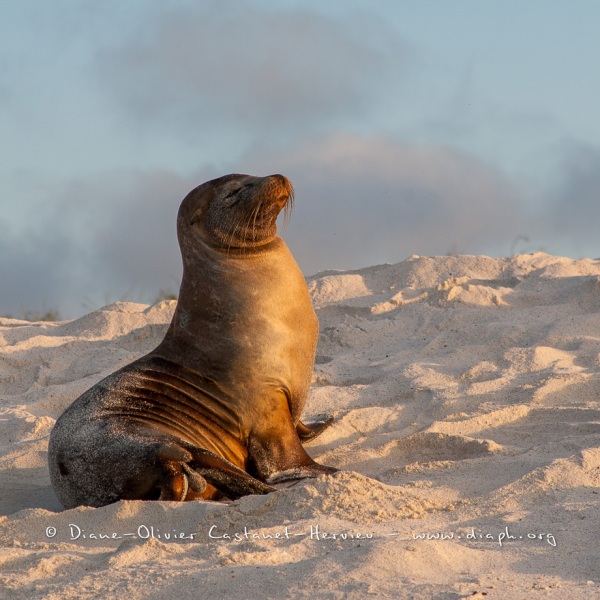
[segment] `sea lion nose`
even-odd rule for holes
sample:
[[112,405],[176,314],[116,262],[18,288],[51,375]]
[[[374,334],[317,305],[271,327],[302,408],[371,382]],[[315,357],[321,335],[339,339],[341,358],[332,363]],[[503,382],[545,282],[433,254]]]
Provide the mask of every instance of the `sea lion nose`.
[[289,197],[293,196],[294,191],[291,183],[288,178],[283,175],[279,174],[275,174],[269,176],[265,178],[266,182],[269,186],[279,186],[284,192],[281,199],[286,203]]
[[276,174],[269,176],[270,179],[274,179],[278,180],[278,182],[284,185],[289,184],[289,183],[288,179],[284,176],[280,174]]

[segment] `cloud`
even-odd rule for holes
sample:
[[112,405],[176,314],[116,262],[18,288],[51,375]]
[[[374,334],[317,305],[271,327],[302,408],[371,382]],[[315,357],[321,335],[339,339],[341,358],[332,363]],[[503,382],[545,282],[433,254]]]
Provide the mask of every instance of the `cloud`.
[[570,141],[563,146],[563,160],[556,168],[558,183],[547,199],[546,205],[548,213],[547,223],[542,230],[548,238],[558,241],[562,250],[577,255],[584,255],[591,250],[595,256],[600,256],[600,245],[598,241],[600,226],[600,147]]
[[[451,252],[492,253],[497,245],[507,252],[521,217],[515,191],[501,173],[475,159],[450,148],[431,146],[415,146],[387,137],[334,134],[275,150],[254,150],[243,160],[232,163],[227,170],[262,175],[279,172],[289,175],[295,187],[297,203],[289,225],[282,233],[306,275],[330,268],[347,269],[385,262],[397,262],[414,253],[427,255]],[[115,300],[153,301],[161,288],[177,292],[182,271],[176,236],[176,216],[180,200],[197,184],[227,172],[204,168],[184,176],[170,171],[146,170],[111,171],[86,180],[72,181],[59,192],[53,191],[36,219],[29,221],[28,228],[4,238],[0,275],[12,292],[4,297],[0,312],[18,314],[19,306],[37,310],[58,308],[63,316],[73,316]]]
[[176,215],[180,200],[196,183],[184,177],[168,171],[135,170],[106,173],[94,180],[76,182],[69,185],[61,201],[60,212],[67,215],[66,222],[70,222],[69,229],[74,232],[80,247],[87,248],[87,254],[95,270],[94,276],[106,281],[110,279],[133,289],[142,289],[155,277],[162,280],[165,276],[175,278],[179,275],[179,255],[175,233]]
[[0,316],[10,316],[22,319],[23,311],[32,310],[44,312],[54,309],[64,301],[63,292],[68,282],[68,274],[64,268],[73,250],[72,244],[60,234],[48,238],[40,234],[28,233],[19,235],[9,232],[5,223],[0,223],[0,278],[2,282],[2,302],[0,306]]
[[181,262],[176,234],[176,216],[181,199],[203,179],[213,176],[208,170],[188,178],[168,171],[123,170],[107,172],[87,180],[80,179],[72,181],[46,198],[36,217],[28,220],[27,226],[18,231],[9,232],[5,226],[0,247],[0,276],[5,283],[0,314],[21,315],[21,309],[41,311],[57,308],[64,317],[78,315],[107,303],[119,300],[150,302],[155,299],[160,289],[178,291],[181,274]]
[[[356,22],[355,15],[334,19],[301,9],[282,11],[249,5],[245,2],[227,3],[207,2],[195,8],[165,9],[164,13],[151,15],[130,38],[99,53],[95,66],[106,90],[111,93],[129,120],[165,124],[191,136],[203,135],[213,129],[237,133],[240,138],[249,131],[264,137],[284,137],[287,132],[314,129],[343,117],[360,115],[381,94],[383,89],[401,70],[404,63],[405,48],[385,22],[370,17]],[[371,35],[368,31],[377,28],[377,35]]]
[[304,271],[310,273],[329,268],[349,269],[376,263],[399,261],[412,254],[481,253],[508,253],[511,241],[522,230],[524,217],[519,206],[518,192],[502,173],[470,156],[449,147],[416,145],[381,136],[360,136],[344,134],[319,137],[296,147],[288,153],[253,153],[246,163],[248,169],[263,173],[281,171],[290,177],[296,189],[296,209],[288,230],[284,234]]

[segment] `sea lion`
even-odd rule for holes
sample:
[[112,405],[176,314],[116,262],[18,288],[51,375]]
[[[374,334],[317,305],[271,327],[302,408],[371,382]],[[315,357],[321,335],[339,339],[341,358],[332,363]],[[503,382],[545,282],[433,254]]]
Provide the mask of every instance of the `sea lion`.
[[262,178],[234,173],[205,183],[192,190],[184,199],[178,212],[177,229],[183,262],[183,274],[178,304],[165,338],[155,350],[102,380],[73,402],[58,419],[49,438],[49,463],[51,482],[59,500],[68,509],[79,505],[102,506],[122,499],[175,500],[216,499],[224,495],[230,499],[273,491],[276,483],[337,471],[312,461],[300,442],[316,436],[332,422],[328,417],[306,426],[300,419],[310,385],[319,325],[302,275],[287,246],[277,234],[276,218],[282,209],[290,207],[294,194],[289,180],[280,174]]

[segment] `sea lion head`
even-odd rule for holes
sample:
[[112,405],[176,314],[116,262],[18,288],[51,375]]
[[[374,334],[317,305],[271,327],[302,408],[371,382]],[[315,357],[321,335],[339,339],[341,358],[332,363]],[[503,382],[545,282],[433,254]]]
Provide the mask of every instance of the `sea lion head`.
[[279,174],[263,177],[257,177],[241,174],[231,174],[204,183],[190,192],[182,202],[178,216],[178,235],[182,251],[199,242],[219,251],[229,252],[239,250],[250,252],[254,249],[262,248],[276,238],[277,234],[276,220],[282,209],[290,210],[293,200],[293,189],[289,179]]

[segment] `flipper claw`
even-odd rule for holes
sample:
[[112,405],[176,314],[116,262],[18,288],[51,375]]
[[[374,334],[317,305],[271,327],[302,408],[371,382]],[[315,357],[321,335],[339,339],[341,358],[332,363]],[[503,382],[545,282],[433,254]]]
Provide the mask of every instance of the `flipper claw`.
[[314,421],[306,424],[299,421],[296,426],[296,431],[301,441],[305,442],[313,439],[319,435],[333,423],[334,419],[332,415],[324,415]]

